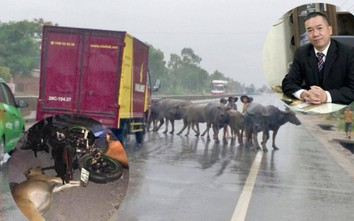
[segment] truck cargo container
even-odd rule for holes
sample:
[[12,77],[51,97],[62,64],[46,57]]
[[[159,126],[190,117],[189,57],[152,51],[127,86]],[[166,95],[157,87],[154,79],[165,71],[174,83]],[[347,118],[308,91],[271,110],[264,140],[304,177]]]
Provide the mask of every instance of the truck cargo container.
[[93,118],[112,130],[124,144],[129,134],[135,134],[138,143],[142,142],[150,105],[150,92],[148,65],[149,48],[146,44],[124,31],[117,31],[77,28],[53,26],[43,26],[43,32],[41,50],[40,81],[39,99],[38,99],[36,119],[41,120],[50,116],[61,114],[78,114]]

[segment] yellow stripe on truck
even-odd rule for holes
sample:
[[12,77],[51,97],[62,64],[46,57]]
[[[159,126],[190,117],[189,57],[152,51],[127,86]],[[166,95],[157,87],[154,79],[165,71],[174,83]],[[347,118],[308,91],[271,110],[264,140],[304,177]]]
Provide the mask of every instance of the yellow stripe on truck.
[[131,35],[127,34],[125,36],[125,41],[124,39],[125,45],[123,55],[122,67],[120,85],[120,89],[118,99],[118,103],[120,106],[120,114],[119,112],[120,119],[118,119],[118,123],[117,127],[120,128],[120,120],[123,118],[131,118],[132,116],[132,103],[133,105],[131,90],[132,85],[133,53],[133,38]]
[[145,95],[144,108],[144,112],[147,112],[150,107],[149,106],[149,102],[150,104],[149,99],[149,88],[147,84],[149,82],[147,79],[145,89]]
[[[146,112],[147,111],[149,107],[148,106],[149,103],[148,98],[149,93],[148,92],[148,87],[147,82],[148,84],[148,79],[146,79],[145,89],[144,94],[145,94],[144,103],[144,112]],[[142,83],[143,74],[144,68],[144,63],[142,63],[140,70],[140,83]]]

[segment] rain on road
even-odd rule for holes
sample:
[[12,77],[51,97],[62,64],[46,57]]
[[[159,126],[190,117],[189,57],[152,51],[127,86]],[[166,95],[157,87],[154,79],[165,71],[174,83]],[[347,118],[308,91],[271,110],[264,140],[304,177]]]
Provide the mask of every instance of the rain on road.
[[[149,220],[201,220],[205,221],[254,220],[354,220],[352,209],[354,202],[354,179],[335,162],[333,158],[320,142],[316,139],[302,126],[296,126],[288,123],[281,127],[276,140],[278,146],[281,150],[264,152],[260,151],[255,152],[236,143],[218,144],[212,140],[208,142],[206,138],[196,137],[191,133],[189,137],[161,133],[163,128],[157,133],[150,132],[146,134],[144,143],[142,147],[137,147],[133,138],[126,148],[129,159],[129,187],[125,198],[118,211],[110,220],[144,221]],[[2,184],[1,201],[1,212],[5,214],[12,214],[15,220],[19,220],[19,212],[12,203],[11,195],[4,188],[7,184],[1,179]],[[282,109],[283,104],[272,96],[254,96],[256,102],[275,105]],[[179,131],[183,122],[177,121],[175,131]],[[267,144],[270,150],[270,140]]]
[[[206,138],[198,138],[191,134],[187,137],[168,134],[149,132],[146,137],[146,142],[142,148],[127,147],[131,165],[129,188],[125,200],[118,212],[120,220],[251,220],[354,220],[352,206],[354,202],[354,179],[345,172],[333,159],[320,142],[313,138],[306,128],[288,123],[280,128],[276,141],[280,150],[256,153],[238,144],[232,145],[215,144],[213,140],[207,143]],[[253,163],[257,155],[259,168],[250,201],[245,200],[239,201]],[[281,109],[284,105],[272,96],[255,97],[255,102],[266,104],[274,104]],[[248,210],[234,213],[237,206]],[[179,121],[176,131],[178,132],[182,125]],[[245,188],[246,193],[250,188]]]

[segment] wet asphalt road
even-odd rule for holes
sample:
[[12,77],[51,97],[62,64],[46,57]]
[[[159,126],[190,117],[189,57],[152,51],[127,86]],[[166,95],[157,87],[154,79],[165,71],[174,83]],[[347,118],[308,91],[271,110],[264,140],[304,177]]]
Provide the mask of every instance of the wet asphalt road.
[[[141,147],[137,147],[133,138],[126,148],[129,159],[129,186],[124,200],[117,212],[110,220],[144,221],[155,220],[199,220],[203,221],[256,220],[354,220],[354,179],[337,164],[322,144],[312,137],[304,127],[287,124],[280,128],[276,141],[280,151],[255,152],[237,144],[208,142],[206,138],[197,138],[191,133],[189,137],[166,134],[149,132],[145,138],[145,144]],[[21,215],[11,203],[11,199],[5,187],[4,179],[7,175],[2,172],[0,177],[2,182],[1,203],[1,212],[12,218],[7,220],[18,220]],[[272,96],[262,97],[254,97],[256,102],[275,105],[282,109],[283,104]],[[182,125],[179,121],[176,126],[177,133]],[[79,213],[77,221],[81,219]],[[270,140],[268,146],[270,150]]]
[[[254,152],[239,146],[225,146],[207,142],[203,139],[192,137],[187,138],[176,136],[156,134],[152,134],[149,143],[145,149],[129,152],[131,165],[130,183],[127,195],[119,211],[121,220],[231,220],[232,216],[256,155]],[[246,214],[246,220],[354,220],[353,208],[354,204],[354,180],[345,173],[333,160],[326,150],[302,128],[291,125],[285,125],[279,133],[278,144],[280,151],[259,152],[261,159],[259,171]],[[287,136],[287,132],[293,134],[291,138]]]

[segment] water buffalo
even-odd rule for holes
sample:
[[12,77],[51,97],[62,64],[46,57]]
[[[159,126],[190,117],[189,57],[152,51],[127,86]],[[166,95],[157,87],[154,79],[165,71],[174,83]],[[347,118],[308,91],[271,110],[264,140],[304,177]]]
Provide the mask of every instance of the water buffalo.
[[207,104],[192,104],[185,107],[184,108],[184,114],[183,118],[184,124],[183,128],[178,133],[179,136],[187,127],[188,125],[188,130],[185,136],[188,136],[190,131],[190,126],[195,124],[196,128],[195,130],[192,126],[192,129],[196,132],[196,136],[199,136],[200,133],[199,128],[199,123],[203,123],[206,122],[205,111],[205,106],[206,108]]
[[[166,126],[165,131],[162,133],[167,133],[168,129],[168,121],[170,121],[172,126],[172,128],[170,132],[172,135],[174,132],[174,121],[177,120],[181,120],[184,115],[184,111],[185,111],[184,107],[193,104],[191,101],[176,99],[163,99],[158,102],[158,112],[156,117],[156,121],[160,121],[165,118]],[[155,132],[159,130],[162,125],[162,122],[158,127],[154,127]]]
[[[150,114],[147,123],[147,131],[151,130],[150,129],[151,123],[153,124],[153,128],[157,128],[157,120],[159,116],[159,108],[161,99],[152,99],[151,104]],[[162,117],[159,121],[161,126],[164,124],[164,120]]]
[[[245,127],[247,143],[249,145],[253,142],[253,149],[261,149],[258,143],[257,136],[258,132],[263,132],[261,145],[263,150],[267,151],[266,143],[269,138],[269,131],[272,130],[273,132],[272,142],[272,146],[274,149],[278,149],[275,144],[276,135],[280,127],[284,124],[288,122],[297,125],[302,124],[296,117],[294,112],[287,108],[284,112],[272,105],[264,106],[256,103],[252,103],[247,108],[244,116],[245,118]],[[252,135],[252,141],[250,140]]]
[[275,144],[275,139],[278,131],[281,126],[288,122],[289,122],[296,125],[300,125],[301,123],[295,115],[293,111],[288,108],[285,109],[285,111],[281,111],[276,107],[272,105],[269,105],[265,107],[267,114],[266,120],[265,127],[263,130],[262,142],[261,142],[263,150],[267,151],[266,144],[267,140],[268,142],[269,136],[269,131],[271,130],[273,131],[272,138],[272,147],[277,150],[278,148]]
[[[227,108],[225,106],[221,105],[218,103],[208,103],[205,108],[205,114],[207,126],[206,130],[205,130],[201,136],[203,136],[207,133],[209,139],[209,131],[212,126],[213,128],[214,133],[213,137],[216,142],[220,142],[219,141],[218,137],[219,129],[222,128],[227,125],[229,120],[229,116],[227,112]],[[226,141],[226,137],[224,135],[223,139],[225,143]]]
[[[234,139],[235,139],[234,135],[236,134],[238,139],[239,144],[243,144],[241,129],[242,131],[244,127],[244,117],[242,113],[236,110],[231,109],[228,111],[229,119],[228,125],[230,126],[231,132],[231,138]],[[225,132],[227,131],[225,130],[224,130]],[[225,134],[224,135],[225,137]]]
[[260,104],[256,103],[250,103],[247,108],[244,114],[244,129],[246,137],[246,146],[250,146],[252,145],[255,150],[260,148],[257,137],[259,132],[263,131],[265,123],[266,123],[267,112],[264,106]]

